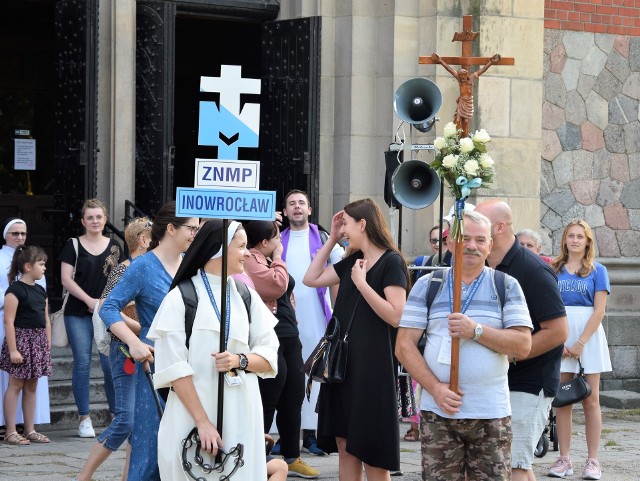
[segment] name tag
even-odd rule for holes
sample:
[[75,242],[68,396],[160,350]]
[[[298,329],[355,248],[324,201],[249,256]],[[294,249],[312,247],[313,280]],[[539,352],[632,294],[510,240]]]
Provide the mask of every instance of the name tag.
[[451,356],[452,338],[448,335],[444,338],[443,338],[437,360],[440,363],[447,365],[451,365]]

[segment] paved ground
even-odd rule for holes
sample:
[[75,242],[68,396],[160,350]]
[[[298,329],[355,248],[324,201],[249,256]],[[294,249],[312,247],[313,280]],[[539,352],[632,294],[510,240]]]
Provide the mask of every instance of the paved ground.
[[[68,481],[76,474],[84,461],[93,441],[75,437],[75,433],[68,431],[54,431],[48,433],[52,440],[52,444],[17,447],[0,444],[0,481],[33,479],[51,481]],[[640,410],[622,410],[604,409],[604,424],[600,460],[603,466],[603,481],[636,481],[640,479]],[[419,443],[401,442],[401,459],[404,476],[392,479],[408,481],[420,481]],[[304,459],[311,465],[321,470],[321,480],[338,480],[338,459],[336,454],[325,457],[303,455]],[[582,413],[576,409],[573,439],[574,448],[573,455],[574,465],[579,465],[586,457],[586,448]],[[94,477],[95,481],[119,480],[124,462],[124,451],[120,450],[111,457]],[[538,479],[553,479],[546,477],[546,470],[555,460],[557,453],[550,451],[544,458],[536,458],[535,471]],[[579,467],[573,476],[566,479],[581,479]],[[408,426],[401,424],[401,433],[405,432]]]

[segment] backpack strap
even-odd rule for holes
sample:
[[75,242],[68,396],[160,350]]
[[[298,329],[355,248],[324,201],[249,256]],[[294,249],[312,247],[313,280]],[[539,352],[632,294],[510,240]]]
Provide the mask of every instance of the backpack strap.
[[501,304],[501,309],[503,309],[505,304],[506,295],[505,278],[506,277],[504,272],[494,269],[493,271],[494,275],[493,275],[495,287],[497,291]]
[[240,281],[236,281],[235,283],[237,290],[241,296],[245,306],[247,313],[249,323],[251,323],[251,295],[248,287],[244,283]]
[[[184,279],[177,285],[180,291],[185,305],[185,330],[186,336],[185,343],[188,350],[189,347],[189,343],[193,328],[198,302],[198,298],[192,279]],[[236,282],[235,284],[238,291],[242,298],[248,317],[250,323],[251,321],[251,316],[250,312],[251,308],[251,295],[247,286],[241,282]]]
[[[443,286],[444,274],[447,271],[443,269],[439,269],[431,272],[431,276],[428,282],[426,296],[427,315],[436,296]],[[426,328],[418,342],[418,348],[423,355],[426,344]]]
[[189,347],[189,343],[193,328],[198,302],[198,298],[193,281],[190,279],[184,279],[177,285],[180,291],[185,305],[185,328],[186,338],[185,343],[188,350]]
[[432,304],[435,298],[442,287],[443,283],[444,275],[445,270],[441,269],[432,271],[431,277],[428,282],[427,290],[427,294],[426,301],[427,309],[430,310]]

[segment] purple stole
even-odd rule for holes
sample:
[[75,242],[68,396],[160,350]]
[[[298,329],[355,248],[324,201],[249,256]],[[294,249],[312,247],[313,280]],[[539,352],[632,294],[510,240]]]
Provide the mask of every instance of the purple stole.
[[[309,248],[310,258],[312,261],[316,254],[322,248],[322,240],[317,226],[310,223],[309,226]],[[326,295],[327,287],[319,287],[321,288],[316,288],[317,294],[325,315],[326,321],[328,323],[332,315],[332,311],[330,306],[326,300]],[[290,233],[290,229],[286,228],[281,234],[281,238],[283,245],[283,253],[282,258],[286,263],[286,257]]]

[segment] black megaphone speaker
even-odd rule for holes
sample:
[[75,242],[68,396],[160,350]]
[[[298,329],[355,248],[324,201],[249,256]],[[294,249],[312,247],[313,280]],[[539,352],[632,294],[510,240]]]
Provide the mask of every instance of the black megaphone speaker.
[[442,104],[442,95],[440,90],[434,82],[424,78],[413,78],[400,85],[394,94],[394,110],[397,116],[402,120],[412,125],[421,132],[428,132],[433,126],[436,120],[436,115],[440,109]]
[[404,162],[398,166],[392,176],[391,182],[393,194],[398,201],[404,206],[415,210],[424,208],[432,204],[439,197],[441,181],[436,171],[424,161],[412,159]]

